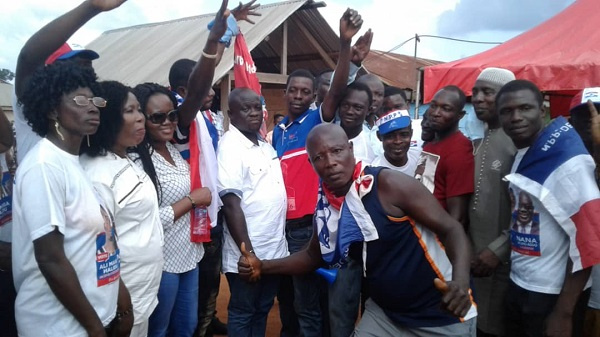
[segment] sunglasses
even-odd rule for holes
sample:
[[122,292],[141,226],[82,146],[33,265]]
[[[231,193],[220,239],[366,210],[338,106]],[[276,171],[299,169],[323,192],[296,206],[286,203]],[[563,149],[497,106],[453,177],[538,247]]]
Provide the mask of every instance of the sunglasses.
[[151,115],[147,116],[147,120],[154,124],[160,124],[164,123],[167,119],[167,117],[170,122],[175,122],[179,119],[178,118],[177,110],[173,110],[167,113],[161,112],[159,112],[155,113]]
[[74,96],[73,101],[79,106],[88,106],[91,101],[93,105],[97,107],[106,107],[107,102],[104,98],[98,97],[86,98],[88,97],[82,96]]

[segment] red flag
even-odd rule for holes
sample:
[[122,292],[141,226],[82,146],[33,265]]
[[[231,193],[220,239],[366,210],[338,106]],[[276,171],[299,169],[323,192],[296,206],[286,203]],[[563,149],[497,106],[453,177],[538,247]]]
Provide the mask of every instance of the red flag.
[[236,37],[234,48],[234,66],[235,86],[238,88],[250,88],[260,96],[263,108],[263,122],[260,131],[261,136],[265,138],[267,133],[266,129],[266,125],[268,118],[268,112],[263,98],[261,92],[261,87],[256,72],[256,67],[248,48],[242,33],[240,32]]

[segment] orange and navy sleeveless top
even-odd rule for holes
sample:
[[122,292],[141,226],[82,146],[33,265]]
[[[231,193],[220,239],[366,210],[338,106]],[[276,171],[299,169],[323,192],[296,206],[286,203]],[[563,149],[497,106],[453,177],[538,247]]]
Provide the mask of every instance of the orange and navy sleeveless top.
[[458,323],[476,316],[476,306],[472,305],[467,315],[462,320],[441,309],[442,294],[434,287],[433,281],[436,277],[446,281],[452,280],[452,267],[442,245],[433,232],[416,223],[409,217],[395,218],[386,214],[378,198],[378,175],[383,167],[367,167],[364,174],[372,174],[375,178],[373,189],[362,200],[378,231],[379,239],[367,243],[366,282],[370,296],[375,303],[382,308],[388,317],[399,325],[407,327],[435,327]]

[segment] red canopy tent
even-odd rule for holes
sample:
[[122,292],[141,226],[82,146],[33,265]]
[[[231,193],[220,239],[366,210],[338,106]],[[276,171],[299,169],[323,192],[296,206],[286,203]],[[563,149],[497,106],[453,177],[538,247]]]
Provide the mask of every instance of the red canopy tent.
[[518,79],[526,79],[536,83],[538,87],[549,95],[553,114],[568,114],[568,108],[571,97],[584,87],[600,86],[600,32],[598,28],[598,0],[578,0],[555,16],[530,30],[496,47],[470,57],[447,63],[425,68],[424,73],[424,102],[429,102],[437,91],[447,85],[458,85],[469,97],[476,78],[485,67],[500,67],[513,71]]

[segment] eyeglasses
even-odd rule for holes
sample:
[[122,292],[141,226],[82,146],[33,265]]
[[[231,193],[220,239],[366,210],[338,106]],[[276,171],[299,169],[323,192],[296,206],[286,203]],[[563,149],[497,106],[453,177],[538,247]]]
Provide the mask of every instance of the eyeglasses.
[[98,97],[86,98],[88,97],[82,96],[75,96],[73,99],[77,105],[82,106],[88,106],[91,101],[93,105],[97,107],[106,107],[107,102],[104,98]]
[[148,116],[147,117],[147,118],[151,123],[156,124],[160,124],[164,123],[167,119],[167,117],[170,122],[174,122],[178,120],[178,117],[177,110],[173,110],[167,113],[161,112],[159,112],[155,113]]

